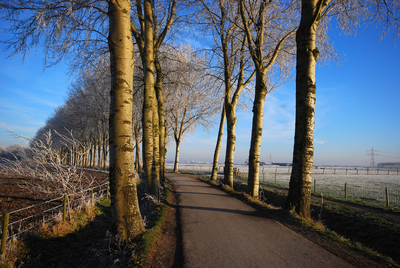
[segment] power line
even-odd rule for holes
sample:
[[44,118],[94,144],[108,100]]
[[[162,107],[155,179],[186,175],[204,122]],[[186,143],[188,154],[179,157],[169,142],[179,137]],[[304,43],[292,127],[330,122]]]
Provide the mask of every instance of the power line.
[[367,150],[368,152],[372,152],[371,153],[367,153],[367,155],[371,155],[370,167],[373,168],[375,168],[375,156],[378,155],[380,155],[375,153],[376,152],[379,150],[374,150],[373,146],[371,150]]

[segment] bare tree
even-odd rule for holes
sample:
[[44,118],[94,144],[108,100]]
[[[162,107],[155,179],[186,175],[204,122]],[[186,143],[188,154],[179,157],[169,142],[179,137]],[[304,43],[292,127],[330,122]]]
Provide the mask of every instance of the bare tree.
[[1,18],[7,20],[12,24],[8,30],[13,36],[5,42],[14,53],[27,53],[31,47],[43,45],[45,54],[45,66],[57,63],[62,59],[71,59],[71,66],[80,66],[98,58],[98,54],[110,53],[111,87],[110,116],[110,178],[114,229],[117,236],[124,240],[132,238],[144,231],[137,198],[132,150],[132,103],[133,55],[134,50],[131,36],[130,1],[126,0],[103,0],[81,0],[73,1],[61,0],[48,2],[29,0],[21,2],[10,0],[8,1],[0,1]]
[[[143,157],[148,194],[154,195],[158,195],[158,184],[160,180],[160,141],[165,141],[164,137],[158,136],[165,131],[159,131],[160,125],[160,119],[164,116],[159,114],[164,112],[162,108],[162,94],[156,95],[155,90],[159,88],[160,84],[155,81],[155,65],[158,51],[172,25],[175,15],[175,11],[177,0],[165,1],[159,1],[160,7],[160,17],[156,13],[157,10],[155,1],[145,0],[137,0],[134,10],[138,20],[131,23],[131,30],[141,55],[144,71],[144,85],[143,118],[142,126],[143,136]],[[163,27],[161,31],[158,30]]]
[[278,2],[268,1],[250,1],[240,0],[239,5],[240,13],[245,32],[248,40],[247,44],[252,58],[255,65],[256,73],[255,94],[253,106],[253,113],[252,132],[249,156],[248,194],[252,196],[258,196],[259,186],[259,168],[263,119],[264,107],[266,95],[272,88],[271,80],[274,76],[272,74],[279,76],[279,71],[284,78],[290,70],[289,62],[292,58],[294,45],[291,38],[295,33],[297,16],[295,3],[291,1]]
[[218,108],[219,99],[218,96],[219,87],[217,83],[212,80],[212,76],[208,76],[206,72],[207,68],[205,59],[198,55],[189,47],[177,50],[174,59],[170,64],[176,70],[170,73],[168,79],[175,82],[169,84],[175,92],[173,102],[169,103],[168,111],[169,123],[173,131],[174,138],[176,145],[176,152],[175,157],[174,172],[177,172],[178,168],[180,144],[184,134],[200,125],[205,129],[209,129],[212,126],[215,113]]
[[213,162],[212,171],[210,178],[210,181],[215,182],[216,182],[219,168],[218,163],[222,141],[223,136],[224,124],[226,119],[225,104],[222,105],[222,110],[221,114],[219,127],[216,145],[214,152]]
[[310,218],[310,206],[313,160],[314,150],[314,138],[316,87],[316,82],[315,69],[320,52],[317,46],[318,29],[326,27],[330,17],[334,17],[345,32],[350,33],[355,33],[358,25],[365,23],[379,23],[383,24],[383,30],[382,34],[386,34],[391,27],[395,29],[395,35],[399,36],[400,32],[400,5],[399,1],[382,1],[378,0],[356,1],[303,0],[301,10],[301,18],[299,27],[296,33],[297,55],[296,80],[296,110],[295,139],[293,155],[293,166],[290,180],[288,196],[286,202],[285,207],[289,209],[294,208],[299,215],[304,218]]
[[[247,37],[244,33],[237,4],[234,2],[221,0],[216,3],[213,1],[201,1],[203,13],[201,17],[205,23],[208,23],[214,37],[215,43],[213,51],[220,60],[218,63],[221,67],[221,78],[224,82],[225,86],[224,109],[226,115],[227,125],[227,139],[225,159],[225,165],[224,184],[233,187],[233,168],[235,147],[236,141],[235,130],[237,122],[236,111],[240,94],[251,81],[255,74],[254,68],[252,65],[251,59],[246,49]],[[217,169],[215,162],[211,180],[215,180]]]
[[87,166],[97,167],[96,159],[100,162],[102,167],[106,168],[108,152],[109,128],[108,130],[110,99],[110,80],[109,59],[102,58],[98,60],[97,64],[83,71],[69,87],[69,94],[67,102],[74,113],[73,122],[75,122],[74,133],[78,133],[84,131],[82,142],[88,143],[90,147],[89,154],[85,162]]
[[132,238],[143,232],[144,228],[138,204],[133,156],[133,139],[132,116],[133,102],[132,98],[133,94],[133,72],[134,60],[133,56],[134,52],[133,41],[131,37],[131,27],[130,12],[131,8],[130,1],[111,1],[109,4],[109,34],[108,41],[110,52],[111,85],[110,126],[110,187],[115,194],[111,199],[113,206],[113,217],[117,235],[125,239]]

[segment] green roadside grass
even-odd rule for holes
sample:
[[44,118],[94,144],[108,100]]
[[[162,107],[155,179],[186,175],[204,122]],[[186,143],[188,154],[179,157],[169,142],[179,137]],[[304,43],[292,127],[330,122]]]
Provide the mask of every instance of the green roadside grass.
[[160,236],[162,231],[162,227],[165,222],[165,218],[168,211],[168,206],[167,204],[170,200],[172,192],[171,191],[168,182],[164,190],[164,199],[167,202],[164,202],[158,206],[157,217],[155,224],[151,229],[147,230],[141,236],[137,238],[136,242],[138,247],[135,256],[133,256],[133,263],[139,267],[143,266],[148,259],[150,255],[151,250],[155,244],[156,240]]

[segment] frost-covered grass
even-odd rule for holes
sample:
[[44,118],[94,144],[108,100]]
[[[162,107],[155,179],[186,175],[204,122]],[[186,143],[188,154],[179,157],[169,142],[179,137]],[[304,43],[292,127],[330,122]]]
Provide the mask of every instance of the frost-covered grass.
[[[389,203],[390,207],[400,207],[400,175],[396,169],[381,169],[334,167],[324,168],[320,167],[313,170],[313,175],[312,192],[346,200],[375,206],[383,207],[387,206],[386,191],[388,187]],[[260,167],[259,179],[261,184],[274,186],[281,188],[288,188],[290,179],[291,167],[265,166]],[[181,172],[206,173],[211,172],[211,165],[191,165],[180,165],[179,169]],[[236,174],[238,178],[247,180],[248,174],[248,166],[235,166]],[[220,166],[219,172],[223,173],[223,168]],[[346,194],[346,185],[347,187],[347,197]]]

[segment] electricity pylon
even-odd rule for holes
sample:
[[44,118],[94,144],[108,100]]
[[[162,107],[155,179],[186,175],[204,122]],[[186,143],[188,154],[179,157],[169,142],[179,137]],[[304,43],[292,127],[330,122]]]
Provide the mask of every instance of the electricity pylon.
[[367,155],[371,155],[370,167],[373,168],[375,168],[375,156],[378,155],[380,154],[378,154],[374,153],[379,151],[378,150],[374,150],[373,146],[371,150],[366,150],[372,153],[367,153]]

